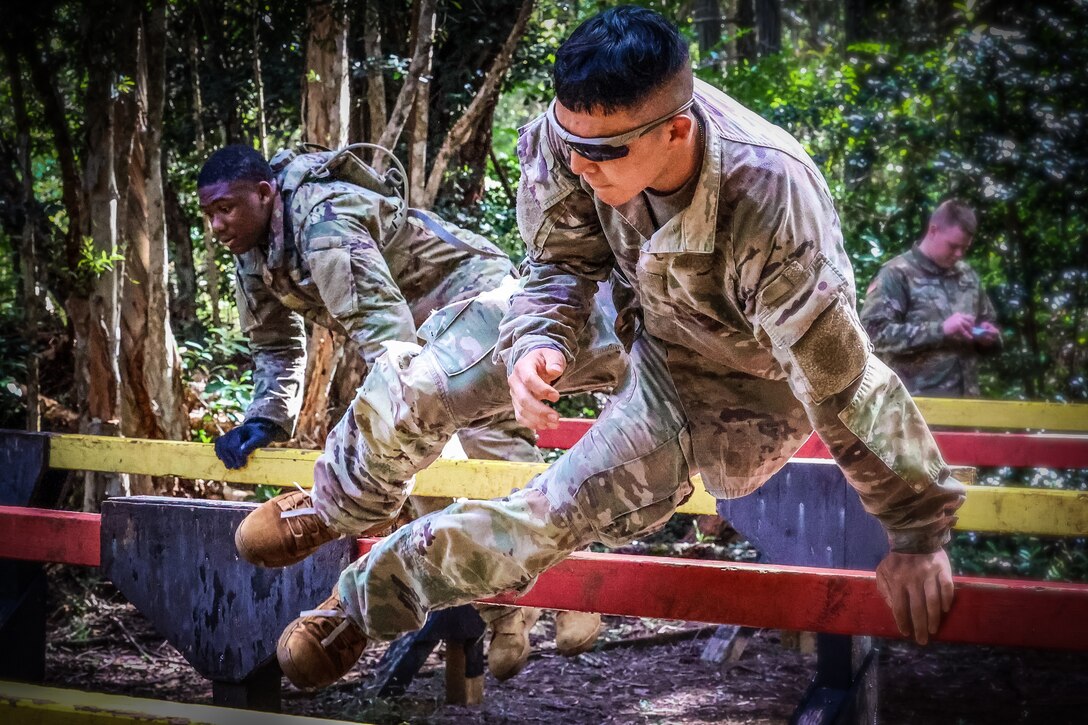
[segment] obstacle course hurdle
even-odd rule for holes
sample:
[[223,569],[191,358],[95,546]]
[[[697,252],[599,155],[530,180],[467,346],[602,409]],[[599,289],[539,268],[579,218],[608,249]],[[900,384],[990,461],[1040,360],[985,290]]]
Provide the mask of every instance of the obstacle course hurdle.
[[[888,611],[865,574],[780,567],[731,565],[709,572],[697,568],[707,563],[684,561],[680,566],[668,560],[639,561],[637,557],[603,561],[581,554],[546,574],[527,596],[517,599],[516,604],[619,614],[737,623],[824,632],[897,636]],[[1081,585],[1028,584],[1023,586],[1003,580],[957,579],[957,605],[937,639],[952,641],[1088,649],[1088,636],[1078,624],[1085,620],[1087,590]],[[54,435],[48,444],[47,462],[52,469],[104,470],[231,480],[235,483],[310,483],[315,452],[268,450],[256,452],[248,468],[226,474],[207,445]],[[1063,535],[1084,535],[1088,530],[1088,496],[1075,492],[972,487],[958,528]],[[93,515],[0,508],[0,558],[96,565],[91,539],[97,540],[104,521]],[[994,465],[1022,465],[1034,455],[1049,456],[1050,465],[1085,466],[1088,436],[937,433],[943,448],[956,435],[970,460],[947,456],[952,463],[979,462],[988,454],[996,461],[1004,454],[1005,462]],[[505,494],[543,468],[535,465],[480,461],[441,461],[418,477],[416,494],[491,497]],[[685,607],[676,593],[725,586],[724,591],[746,591],[737,608],[702,609]],[[1032,611],[1045,625],[1031,628],[970,624],[959,620],[957,613],[986,611],[1009,612]],[[829,614],[816,620],[764,605],[779,599],[800,603],[824,602],[814,609],[827,613],[828,607],[859,617],[838,619]],[[674,593],[667,601],[623,601],[630,591]],[[715,501],[705,495],[688,502],[687,512],[712,513]],[[1086,417],[1081,411],[1056,419],[1070,430]],[[819,457],[819,444],[809,441],[804,452]],[[789,469],[798,475],[807,464],[792,463]],[[767,588],[767,579],[783,583],[783,588]],[[566,424],[560,434],[570,436],[573,426]],[[848,565],[845,559],[818,564]],[[755,601],[760,612],[743,610]],[[988,440],[994,445],[982,450],[976,446]],[[758,531],[748,534],[762,546]],[[725,597],[724,604],[738,604],[734,597]],[[540,443],[555,445],[545,434]],[[739,522],[736,510],[729,516]]]

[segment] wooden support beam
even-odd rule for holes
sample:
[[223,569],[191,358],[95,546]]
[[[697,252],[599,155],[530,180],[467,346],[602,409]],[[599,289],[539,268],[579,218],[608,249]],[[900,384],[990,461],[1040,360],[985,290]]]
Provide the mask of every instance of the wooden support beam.
[[[951,398],[922,398],[914,398],[928,423],[935,426],[997,430],[1042,430],[1054,432],[1088,433],[1088,404],[1074,404],[1028,401],[1009,401]],[[564,419],[559,429],[541,432],[541,446],[568,449],[592,423],[592,419]]]
[[[992,433],[938,431],[933,434],[945,459],[950,465],[982,467],[1051,468],[1067,469],[1088,468],[1088,435],[1067,435],[1008,433]],[[794,457],[830,459],[830,453],[818,436],[812,435]]]
[[18,507],[0,506],[0,559],[11,559],[93,566],[100,566],[100,540],[101,518],[96,514]]
[[915,399],[928,424],[935,426],[1012,430],[1042,430],[1054,432],[1088,432],[1088,404],[1076,404],[1029,401],[1010,401],[952,398],[922,398]]
[[0,721],[7,723],[42,725],[115,725],[119,723],[189,725],[333,725],[339,721],[213,706],[178,703],[0,681]]
[[245,468],[229,471],[216,456],[212,445],[199,443],[81,435],[51,435],[49,458],[49,466],[57,469],[124,472],[163,476],[178,476],[184,478],[226,481],[243,484],[267,484],[289,486],[296,482],[308,487],[312,485],[313,467],[320,452],[277,448],[263,449],[254,453]]
[[[889,610],[877,590],[874,572],[728,563],[655,557],[578,552],[540,576],[527,595],[507,595],[488,600],[503,604],[598,612],[606,614],[658,618],[781,629],[900,638]],[[942,641],[993,645],[1088,650],[1088,585],[1030,581],[956,577],[956,601],[936,638]],[[360,540],[364,554],[377,540]]]
[[[724,563],[624,555],[579,553],[543,574],[527,595],[496,597],[495,602],[549,608],[760,627],[888,637],[898,636],[886,605],[878,594],[872,572]],[[960,577],[956,579],[957,603],[938,636],[941,640],[983,644],[1088,650],[1088,585]],[[90,549],[91,531],[97,544],[97,515],[0,506],[0,558],[17,558],[96,566],[98,562]],[[50,532],[52,541],[17,535],[26,530],[19,523]],[[377,540],[360,540],[360,552],[366,552]],[[54,522],[44,529],[39,522],[51,518]],[[72,545],[81,541],[86,551]]]
[[[1088,435],[939,431],[933,433],[947,462],[956,466],[1001,467],[1088,468]],[[562,419],[559,429],[540,432],[539,445],[546,448],[569,449],[588,431],[593,419]],[[830,453],[818,436],[812,435],[798,451],[794,458],[830,459]]]
[[[90,436],[66,435],[51,438],[50,466],[78,470],[114,471],[228,480],[233,483],[312,486],[312,469],[319,452],[282,449],[257,450],[245,468],[230,472],[215,458],[212,446],[204,444]],[[957,526],[959,530],[1062,536],[1088,536],[1088,494],[1083,492],[1028,488],[971,486]],[[415,495],[490,499],[504,496],[547,468],[546,464],[494,461],[440,459],[416,476]],[[678,511],[693,514],[714,514],[715,502],[696,475],[696,492]]]

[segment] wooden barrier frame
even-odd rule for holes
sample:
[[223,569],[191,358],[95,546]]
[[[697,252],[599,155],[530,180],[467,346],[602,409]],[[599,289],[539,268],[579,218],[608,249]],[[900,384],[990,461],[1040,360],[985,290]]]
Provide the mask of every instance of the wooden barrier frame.
[[[76,435],[53,435],[50,442],[49,467],[58,469],[112,471],[215,480],[228,480],[237,484],[297,485],[312,487],[312,471],[319,452],[284,449],[261,449],[252,454],[247,467],[229,472],[215,456],[212,445],[194,443]],[[971,486],[965,503],[959,512],[959,530],[1058,536],[1088,536],[1088,492],[1015,487]],[[493,498],[504,496],[547,468],[546,464],[494,461],[441,459],[417,475],[414,493],[425,496]],[[716,514],[715,499],[706,492],[697,476],[696,493],[678,510],[682,513]],[[1073,442],[1080,447],[1088,446],[1088,435]]]
[[[525,606],[590,611],[619,615],[663,618],[845,634],[900,637],[886,604],[878,593],[873,572],[746,564],[579,552],[542,574],[527,595],[498,597],[494,601]],[[1088,650],[1088,585],[963,577],[955,578],[957,602],[936,639],[966,643]],[[19,507],[0,507],[0,558],[17,559],[97,566],[88,544],[96,538],[102,521],[96,514],[77,514]],[[366,552],[376,539],[360,541],[360,552]],[[697,596],[692,593],[721,592],[725,596]]]
[[0,682],[0,720],[6,723],[42,725],[114,725],[119,722],[153,725],[169,724],[174,725],[347,725],[340,721],[194,704],[181,703],[64,689],[11,682]]

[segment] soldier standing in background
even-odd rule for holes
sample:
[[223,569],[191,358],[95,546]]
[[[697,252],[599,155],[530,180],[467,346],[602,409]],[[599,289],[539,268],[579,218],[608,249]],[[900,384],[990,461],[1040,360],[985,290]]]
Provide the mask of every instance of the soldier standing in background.
[[912,394],[954,397],[977,397],[980,393],[978,378],[979,357],[998,352],[1002,344],[1000,330],[994,325],[995,311],[976,273],[963,259],[971,245],[977,224],[974,211],[958,200],[947,200],[939,205],[930,218],[925,236],[909,250],[884,264],[869,286],[861,319],[874,344],[874,350],[900,377]]
[[[396,187],[350,154],[280,152],[269,163],[252,148],[233,144],[211,154],[200,172],[197,185],[200,204],[218,240],[235,255],[235,286],[241,329],[248,336],[254,360],[255,393],[242,424],[215,440],[215,452],[228,468],[243,468],[252,450],[291,437],[301,405],[306,353],[304,319],[348,334],[370,369],[387,347],[418,349],[417,327],[435,310],[497,288],[516,289],[509,257],[486,239],[418,210],[407,208]],[[388,529],[409,492],[399,492],[387,500],[387,519],[362,525],[350,502],[351,492],[338,489],[333,495],[347,503],[330,518],[315,511],[309,494],[297,490],[280,495],[258,508],[237,531],[236,542],[243,558],[263,566],[286,566],[301,560],[322,544],[340,537]],[[457,435],[466,454],[474,458],[542,462],[533,432],[516,421],[508,402],[505,410],[461,428]],[[517,608],[489,607],[479,610],[494,632],[488,654],[488,666],[499,680],[511,677],[524,666],[529,650],[528,633],[540,612]],[[595,642],[600,623],[599,614],[561,613],[556,622],[559,651],[575,655]]]

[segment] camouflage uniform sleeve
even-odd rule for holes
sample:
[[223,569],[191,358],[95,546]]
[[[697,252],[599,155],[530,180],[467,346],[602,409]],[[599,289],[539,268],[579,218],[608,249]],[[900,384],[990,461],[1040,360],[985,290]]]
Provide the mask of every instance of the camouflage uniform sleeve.
[[871,345],[857,317],[852,269],[843,247],[838,218],[827,189],[815,171],[789,158],[780,165],[752,172],[748,191],[738,204],[733,223],[743,288],[751,290],[750,318],[760,343],[769,348],[787,375],[793,394],[802,402],[813,425],[860,496],[864,507],[881,521],[896,552],[930,553],[946,543],[965,489],[953,479],[922,416],[897,376],[871,353]]
[[512,298],[510,308],[500,326],[500,335],[495,356],[510,372],[521,357],[534,348],[550,347],[563,353],[569,364],[578,353],[577,337],[588,321],[592,300],[599,283],[608,277],[615,260],[602,231],[592,198],[582,189],[547,131],[547,121],[542,117],[522,129],[518,145],[521,174],[517,203],[519,230],[527,248],[527,274],[522,290]]
[[358,345],[369,368],[384,351],[382,343],[390,341],[417,342],[416,330],[409,307],[393,277],[377,243],[366,225],[368,209],[357,195],[345,193],[331,196],[315,207],[300,230],[299,245],[318,291],[329,313]]
[[[996,312],[991,299],[982,286],[981,281],[976,277],[979,291],[978,296],[979,301],[976,319],[978,323],[984,322],[988,322],[996,326]],[[978,345],[976,346],[980,354],[989,355],[999,353],[1003,348],[1003,338],[999,334],[994,344],[986,346]]]
[[306,341],[304,324],[301,316],[283,306],[267,288],[259,275],[244,274],[236,269],[235,290],[241,328],[248,338],[254,362],[254,389],[253,400],[246,412],[246,421],[258,418],[274,422],[282,429],[283,435],[277,440],[285,440],[293,434],[302,401],[302,390],[306,361]]
[[861,314],[861,320],[872,341],[875,352],[886,354],[907,354],[927,350],[941,345],[944,340],[941,320],[934,320],[923,323],[907,321],[906,316],[909,300],[909,283],[902,271],[885,264],[870,285]]

